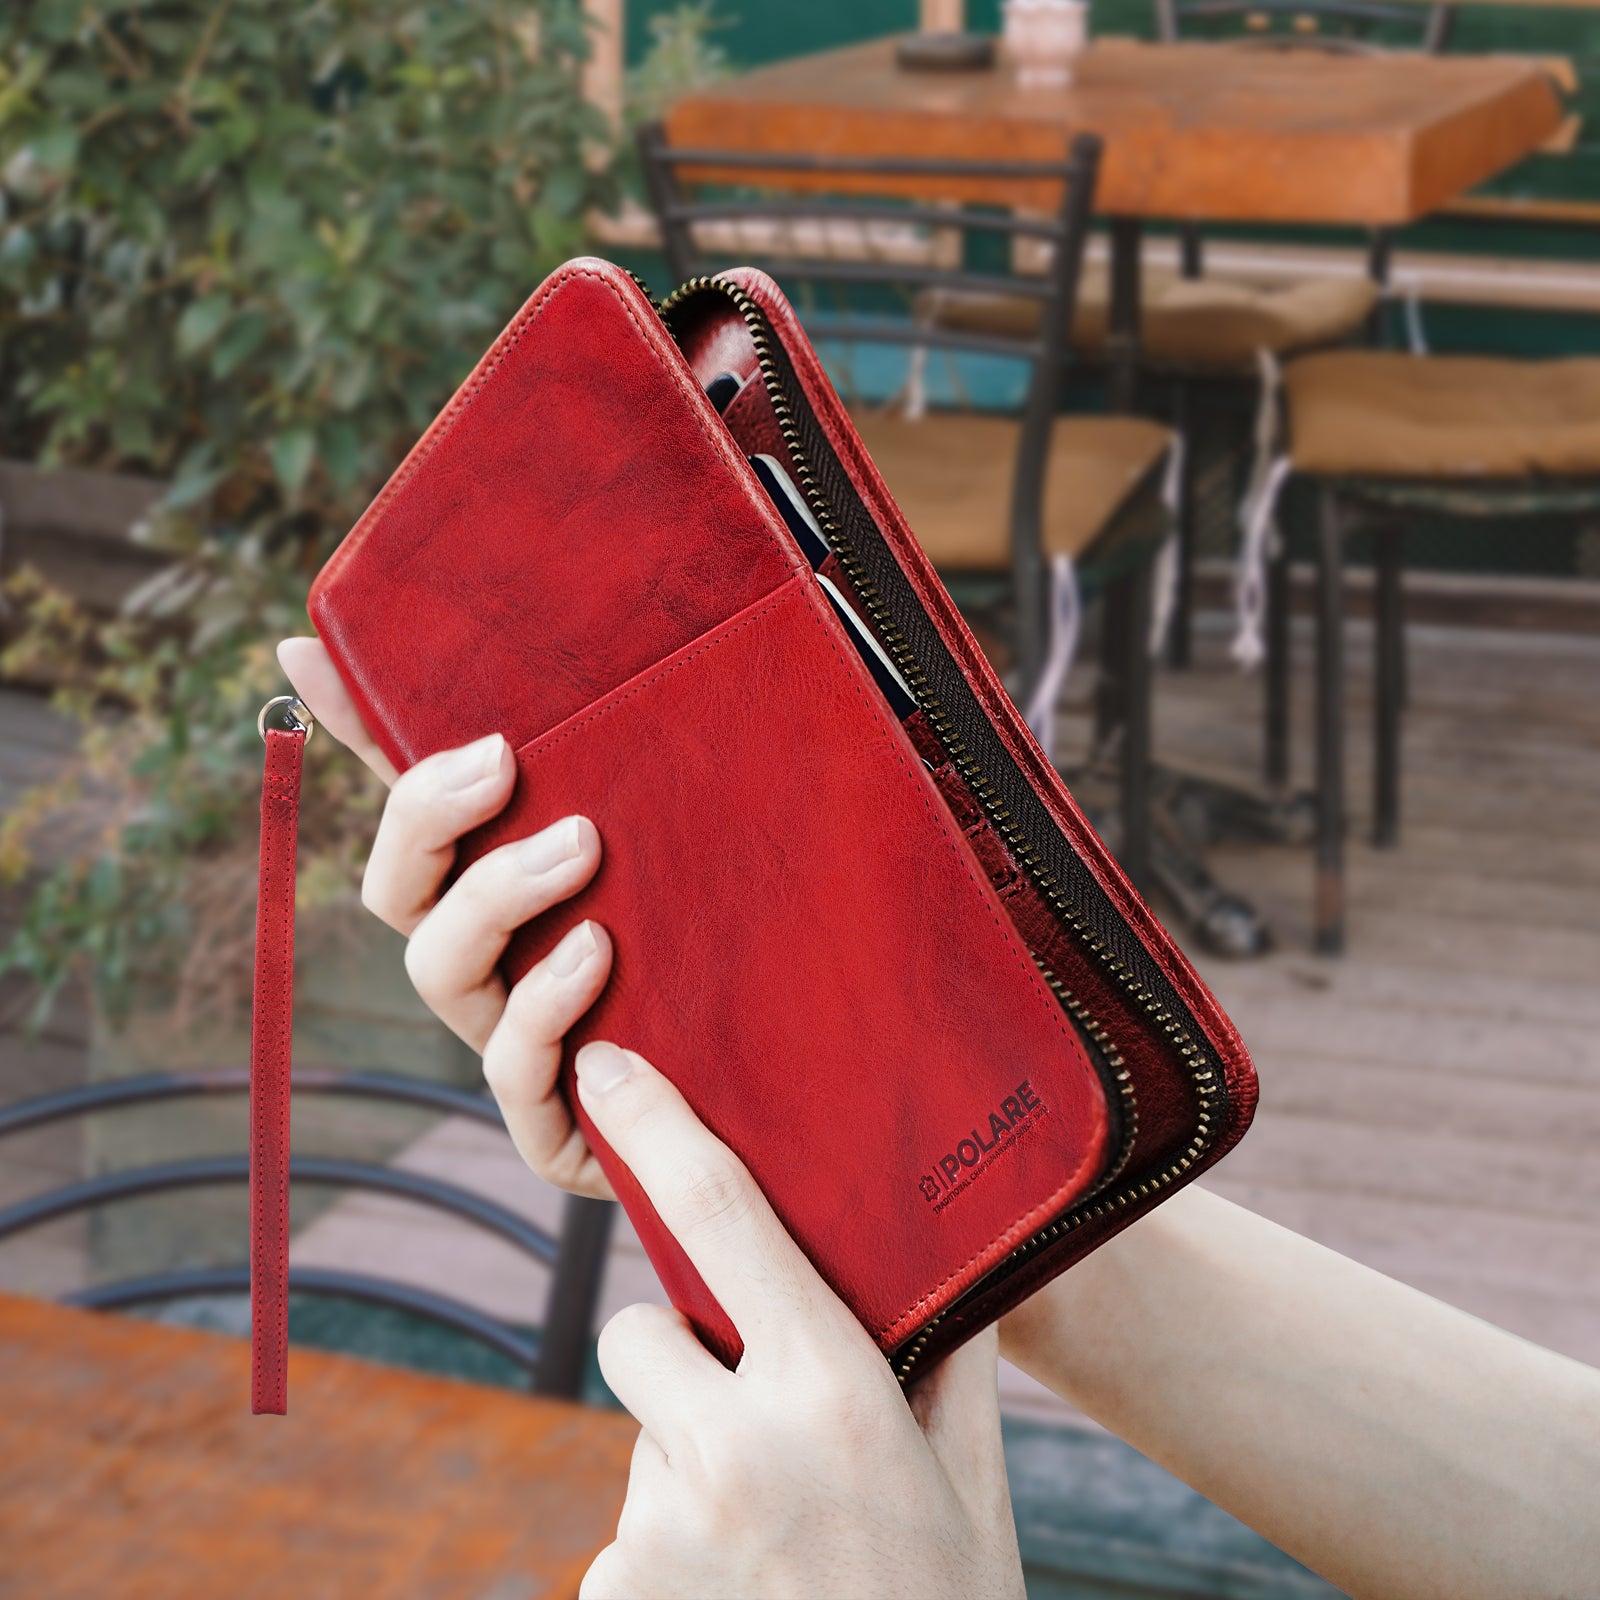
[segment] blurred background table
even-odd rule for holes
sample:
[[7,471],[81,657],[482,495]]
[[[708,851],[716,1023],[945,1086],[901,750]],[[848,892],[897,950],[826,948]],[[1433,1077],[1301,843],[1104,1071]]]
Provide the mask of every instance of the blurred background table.
[[[1074,81],[1061,87],[1022,87],[1006,68],[937,73],[900,70],[895,64],[893,39],[800,57],[743,74],[683,97],[667,115],[674,144],[762,150],[1042,161],[1060,156],[1076,133],[1093,131],[1107,144],[1099,184],[1099,206],[1106,214],[1218,221],[1400,223],[1420,216],[1524,156],[1556,130],[1562,113],[1559,98],[1545,71],[1527,59],[1244,49],[1205,43],[1096,42],[1078,61]],[[1021,195],[976,177],[966,199],[1050,207],[1050,195]]]
[[119,1600],[315,1597],[502,1600],[573,1596],[593,1556],[613,1538],[637,1427],[627,1415],[519,1395],[297,1348],[290,1355],[291,1412],[287,1417],[251,1417],[248,1408],[248,1345],[237,1339],[0,1294],[0,1596],[114,1595]]
[[[1528,59],[1245,49],[1207,43],[1096,42],[1079,60],[1072,84],[1024,89],[1005,67],[967,72],[914,72],[896,67],[893,39],[805,56],[733,77],[678,99],[665,119],[673,145],[761,152],[940,157],[984,162],[1059,159],[1077,133],[1094,132],[1105,141],[1096,205],[1112,228],[1112,338],[1119,342],[1115,404],[1130,406],[1137,353],[1140,225],[1144,219],[1391,226],[1416,220],[1527,156],[1559,128],[1564,114],[1560,96],[1546,71]],[[1001,177],[976,176],[930,197],[908,179],[905,192],[924,197],[1049,210],[1054,196]],[[803,173],[762,174],[743,169],[725,177],[806,187]],[[810,183],[849,193],[849,184],[829,174]]]

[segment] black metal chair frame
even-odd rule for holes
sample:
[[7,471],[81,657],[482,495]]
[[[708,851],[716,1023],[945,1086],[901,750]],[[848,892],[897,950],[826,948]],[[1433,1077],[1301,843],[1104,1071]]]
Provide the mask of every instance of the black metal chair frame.
[[[1070,356],[1067,340],[1090,222],[1101,142],[1087,134],[1076,139],[1066,160],[1055,162],[996,162],[759,153],[670,146],[661,125],[652,122],[636,134],[645,180],[670,270],[680,281],[705,274],[710,267],[695,238],[696,225],[708,223],[901,223],[961,235],[1040,239],[1054,245],[1047,270],[1037,277],[959,268],[777,252],[764,256],[776,275],[808,285],[886,287],[911,293],[943,289],[1015,296],[1039,304],[1040,316],[1032,337],[962,331],[908,318],[804,315],[812,340],[976,352],[1018,360],[1028,368],[1009,512],[1011,602],[1019,700],[1042,668],[1045,629],[1044,500],[1051,439]],[[1107,614],[1119,623],[1102,664],[1109,679],[1096,723],[1121,718],[1124,867],[1140,882],[1148,833],[1148,665],[1144,661],[1153,543],[1130,560],[1140,525],[1129,512],[1146,486],[1139,486],[1078,568],[1086,592],[1104,592]],[[1061,199],[1053,217],[884,198],[845,198],[813,187],[833,176],[857,192],[864,179],[918,178],[935,194],[939,185],[977,178],[1061,183]],[[690,193],[694,171],[751,172],[757,192],[700,198]]]
[[[1157,36],[1166,43],[1184,39],[1186,24],[1220,21],[1247,23],[1254,19],[1288,18],[1296,30],[1290,33],[1244,34],[1228,38],[1236,46],[1275,49],[1317,49],[1365,53],[1387,47],[1369,42],[1366,36],[1377,26],[1391,23],[1417,32],[1420,53],[1438,53],[1447,46],[1455,10],[1448,2],[1426,6],[1385,4],[1382,0],[1154,0]],[[1173,667],[1185,668],[1191,660],[1195,548],[1195,477],[1198,451],[1186,449],[1178,509],[1179,561],[1178,589],[1169,639],[1168,660]],[[1174,371],[1163,375],[1175,382],[1174,425],[1188,439],[1191,418],[1202,410],[1195,391],[1206,386],[1255,388],[1255,377]],[[1199,223],[1185,223],[1179,228],[1180,274],[1190,280],[1204,276],[1203,237]],[[1388,283],[1393,243],[1390,229],[1374,230],[1368,247],[1368,276],[1380,286]],[[1331,20],[1352,30],[1347,36],[1334,36],[1300,30],[1301,19]],[[1381,304],[1366,331],[1370,342],[1380,342],[1383,332]]]
[[[534,1393],[576,1399],[583,1385],[614,1204],[569,1195],[559,1238],[479,1193],[421,1174],[351,1160],[300,1156],[291,1160],[290,1181],[385,1193],[456,1216],[501,1237],[553,1271],[547,1316],[537,1343],[473,1307],[440,1294],[361,1273],[336,1269],[291,1268],[290,1293],[354,1300],[399,1311],[471,1337],[522,1368]],[[56,1219],[133,1198],[203,1186],[245,1184],[249,1165],[244,1154],[155,1163],[101,1174],[0,1208],[0,1241]],[[175,1099],[239,1095],[248,1092],[247,1070],[148,1074],[87,1085],[0,1107],[0,1138],[63,1120]],[[296,1067],[293,1091],[416,1106],[502,1128],[504,1123],[492,1099],[444,1085],[388,1074]],[[224,1265],[154,1274],[97,1285],[65,1297],[67,1303],[94,1309],[120,1309],[213,1294],[248,1292],[249,1274],[245,1265]]]
[[[1544,480],[1532,488],[1525,482],[1346,479],[1318,480],[1316,548],[1315,745],[1316,812],[1314,938],[1318,951],[1338,955],[1345,946],[1344,840],[1345,836],[1343,579],[1346,541],[1361,526],[1374,535],[1374,737],[1372,845],[1390,849],[1399,843],[1402,715],[1408,694],[1403,583],[1404,540],[1407,522],[1420,511],[1468,519],[1531,515],[1551,525],[1586,526],[1600,513],[1600,483],[1593,480]],[[1289,765],[1290,589],[1289,556],[1285,547],[1269,563],[1266,590],[1265,776],[1270,786],[1286,785]]]
[[[1374,739],[1372,844],[1379,849],[1399,844],[1402,715],[1408,694],[1403,591],[1404,538],[1407,521],[1419,513],[1466,520],[1527,516],[1556,527],[1588,525],[1600,514],[1600,481],[1590,479],[1484,480],[1330,478],[1319,482],[1316,543],[1316,789],[1317,803],[1315,943],[1326,954],[1344,949],[1343,849],[1345,829],[1343,643],[1342,633],[1344,552],[1348,536],[1363,526],[1374,534]],[[1286,546],[1268,564],[1267,586],[1264,769],[1268,786],[1286,786],[1289,766],[1290,580]],[[1593,220],[1510,215],[1472,218],[1475,226],[1594,235]]]

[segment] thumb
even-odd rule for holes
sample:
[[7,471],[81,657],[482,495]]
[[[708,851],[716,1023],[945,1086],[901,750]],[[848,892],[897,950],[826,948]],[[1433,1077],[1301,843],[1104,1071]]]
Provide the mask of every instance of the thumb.
[[313,637],[299,637],[283,640],[277,650],[279,664],[313,717],[332,737],[351,750],[389,786],[396,781],[397,771],[365,727],[360,713],[321,639]]
[[999,1344],[997,1327],[991,1325],[947,1357],[909,1392],[910,1407],[934,1456],[971,1516],[982,1526],[993,1526],[997,1517],[1008,1523],[1011,1515],[1000,1419],[997,1374]]

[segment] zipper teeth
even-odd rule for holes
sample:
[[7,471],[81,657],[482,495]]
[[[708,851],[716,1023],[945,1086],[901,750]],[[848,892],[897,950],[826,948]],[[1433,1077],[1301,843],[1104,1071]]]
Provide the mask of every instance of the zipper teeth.
[[1138,1106],[1131,1074],[1122,1056],[1100,1023],[1052,970],[1040,964],[1040,972],[1062,1005],[1100,1049],[1118,1102],[1120,1139],[1117,1151],[1091,1193],[1099,1194],[1122,1174],[1132,1155],[1138,1130]]
[[[1195,1131],[1182,1152],[1162,1170],[1112,1195],[1104,1193],[1131,1157],[1136,1119],[1127,1119],[1124,1148],[1110,1173],[1090,1196],[1011,1251],[1008,1262],[1019,1260],[1087,1223],[1104,1218],[1172,1185],[1192,1169],[1215,1137],[1222,1087],[1213,1063],[1175,1016],[1090,925],[1030,843],[962,741],[862,562],[849,547],[815,478],[778,375],[764,314],[754,300],[735,284],[700,275],[687,281],[658,305],[664,320],[687,298],[706,291],[721,293],[737,307],[751,334],[764,383],[804,493],[830,544],[944,749],[1012,853],[1065,924],[1132,1001],[1166,1037],[1186,1064],[1198,1100]],[[895,1365],[896,1377],[905,1384],[945,1312],[920,1328]],[[1040,968],[1063,1005],[1100,1040],[1105,1035],[1052,971]],[[1118,1092],[1131,1105],[1132,1083],[1117,1054]]]
[[[649,303],[652,309],[657,311],[658,315],[664,311],[664,306],[657,299],[642,276],[628,268],[621,269],[634,284]],[[676,299],[676,294],[669,298]]]

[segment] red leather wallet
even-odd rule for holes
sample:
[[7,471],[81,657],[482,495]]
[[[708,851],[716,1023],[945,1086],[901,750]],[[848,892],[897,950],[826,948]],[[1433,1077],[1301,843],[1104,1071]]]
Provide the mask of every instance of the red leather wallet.
[[[622,269],[587,258],[566,264],[532,295],[317,578],[309,611],[371,731],[398,767],[498,729],[516,749],[517,785],[505,813],[466,842],[459,865],[576,810],[596,821],[606,853],[590,887],[513,937],[504,972],[513,982],[583,915],[608,927],[617,951],[609,985],[567,1044],[605,1036],[638,1050],[675,1081],[705,1122],[740,1155],[808,1255],[907,1380],[1218,1158],[1243,1133],[1255,1105],[1255,1077],[1237,1032],[1095,836],[997,680],[882,483],[791,309],[773,282],[753,269],[690,282],[658,307]],[[673,1300],[724,1361],[737,1360],[739,1336],[572,1095],[575,1112]],[[775,456],[802,490],[832,552],[815,571],[749,465],[759,452]],[[824,577],[855,607],[908,686],[916,709],[897,718],[824,591]],[[720,416],[704,386],[722,372],[747,381]]]

